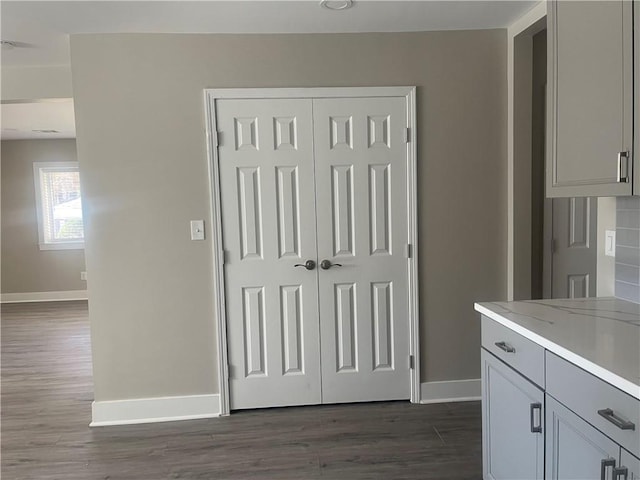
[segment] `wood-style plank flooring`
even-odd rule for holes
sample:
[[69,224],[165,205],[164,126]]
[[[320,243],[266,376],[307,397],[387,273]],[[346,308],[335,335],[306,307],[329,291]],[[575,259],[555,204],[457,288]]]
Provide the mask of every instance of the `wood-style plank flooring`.
[[1,462],[3,480],[59,480],[128,479],[135,480],[194,479],[481,479],[481,422],[479,402],[426,405],[413,405],[407,402],[394,402],[271,409],[239,412],[223,418],[129,426],[89,428],[92,393],[90,345],[86,302],[61,302],[57,303],[7,304],[2,306],[1,343],[1,385],[2,389]]

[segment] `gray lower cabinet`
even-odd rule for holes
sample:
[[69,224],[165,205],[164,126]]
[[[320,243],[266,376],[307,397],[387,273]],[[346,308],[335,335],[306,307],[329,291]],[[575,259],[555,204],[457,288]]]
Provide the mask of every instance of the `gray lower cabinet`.
[[493,479],[497,480],[544,479],[544,435],[543,431],[544,413],[544,392],[483,348],[481,354],[482,359],[483,439],[483,476],[485,480]]
[[[640,460],[628,452],[624,449],[621,449],[621,454],[620,458],[619,467],[623,476],[613,480],[640,480]],[[627,477],[623,477],[626,471]]]
[[614,480],[614,470],[618,465],[620,449],[618,445],[550,396],[546,394],[546,480]]

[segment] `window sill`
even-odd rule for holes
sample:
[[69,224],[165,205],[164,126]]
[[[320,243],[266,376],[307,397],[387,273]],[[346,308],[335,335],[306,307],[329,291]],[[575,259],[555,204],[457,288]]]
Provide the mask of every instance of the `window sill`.
[[84,250],[84,242],[67,242],[63,243],[44,243],[46,244],[40,243],[39,246],[40,250]]

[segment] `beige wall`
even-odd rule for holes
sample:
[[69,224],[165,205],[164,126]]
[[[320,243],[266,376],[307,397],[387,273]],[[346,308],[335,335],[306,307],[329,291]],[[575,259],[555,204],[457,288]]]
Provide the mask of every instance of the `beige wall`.
[[3,66],[0,72],[1,80],[1,100],[30,100],[52,98],[72,98],[71,72],[69,65],[39,66]]
[[73,81],[78,135],[78,148],[87,220],[87,265],[91,273],[89,298],[93,341],[95,400],[103,400],[217,392],[215,325],[213,310],[211,243],[189,241],[188,220],[209,217],[209,203],[203,98],[205,87],[295,87],[417,85],[418,89],[418,139],[422,381],[479,378],[480,324],[473,310],[473,301],[506,299],[506,34],[505,30],[426,33],[313,35],[77,35],[71,37]]
[[514,184],[513,203],[514,212],[513,217],[514,257],[514,285],[513,290],[514,300],[531,300],[532,266],[532,150],[532,79],[532,36],[525,32],[514,38],[514,157],[513,180]]
[[80,272],[85,270],[83,250],[39,250],[33,174],[33,163],[52,161],[76,161],[76,150],[75,139],[64,140],[21,140],[3,141],[1,145],[1,289],[2,293],[17,293],[86,290],[86,282],[80,280]]

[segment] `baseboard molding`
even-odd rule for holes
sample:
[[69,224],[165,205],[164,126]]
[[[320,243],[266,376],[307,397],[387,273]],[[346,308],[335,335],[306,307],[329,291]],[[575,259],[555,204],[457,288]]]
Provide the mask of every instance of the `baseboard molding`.
[[76,290],[72,291],[61,291],[39,292],[13,293],[4,293],[0,294],[0,303],[15,303],[38,302],[60,301],[83,300],[87,300],[88,298],[87,290]]
[[209,418],[220,416],[220,399],[218,394],[210,394],[208,395],[199,395],[149,398],[109,401],[93,401],[92,406],[92,418],[91,427],[116,425],[123,425]]
[[421,384],[421,398],[420,403],[424,404],[450,402],[473,401],[481,399],[481,379],[469,379],[465,380],[444,381],[434,382],[426,382]]

